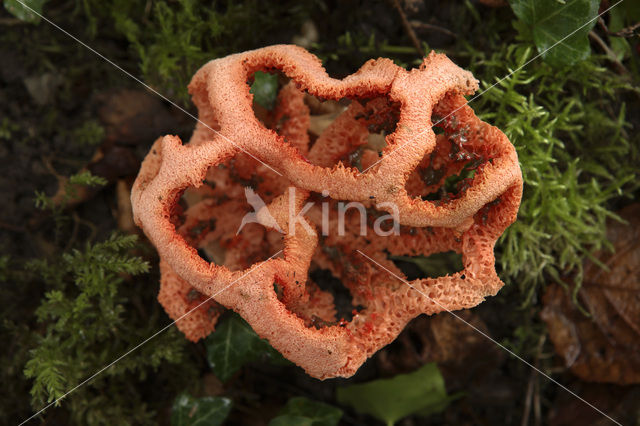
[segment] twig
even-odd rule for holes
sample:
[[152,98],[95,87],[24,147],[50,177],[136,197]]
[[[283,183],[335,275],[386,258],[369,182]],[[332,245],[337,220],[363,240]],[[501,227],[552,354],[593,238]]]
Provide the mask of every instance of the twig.
[[535,375],[534,388],[533,400],[534,414],[534,426],[541,426],[542,413],[541,412],[540,389],[540,379],[539,381],[540,375]]
[[391,0],[394,7],[398,12],[400,16],[403,26],[405,30],[412,42],[415,48],[421,57],[425,57],[425,53],[418,38],[410,24],[398,0]]
[[599,17],[597,23],[602,30],[607,33],[609,33],[609,31],[606,23],[602,17]]
[[67,241],[67,242],[63,251],[66,252],[72,247],[74,243],[77,236],[78,232],[80,226],[79,217],[77,214],[77,212],[73,212],[72,216],[73,220],[73,225],[71,234]]
[[629,38],[636,36],[640,36],[640,22],[637,23],[616,32],[608,32],[609,35],[618,37]]
[[620,62],[611,48],[592,30],[591,30],[588,35],[594,41],[603,49],[608,58],[613,64],[619,74],[625,74],[629,72],[624,65]]
[[525,398],[525,404],[523,413],[522,417],[521,426],[528,426],[529,422],[531,407],[532,399],[533,395],[534,385],[533,378],[534,380],[534,374],[531,374],[528,382],[526,395]]
[[[522,419],[521,426],[528,426],[531,410],[532,402],[533,400],[534,412],[534,425],[537,426],[540,424],[541,415],[541,411],[539,393],[539,383],[538,381],[539,375],[535,374],[535,370],[532,370],[527,387],[527,392],[525,398],[525,405]],[[546,337],[544,334],[540,336],[536,350],[536,354],[534,364],[537,368]]]
[[10,231],[19,232],[24,232],[28,229],[25,227],[11,224],[0,221],[0,229],[5,229]]
[[26,22],[16,18],[0,18],[0,25],[10,25],[8,26],[17,25],[26,24]]
[[59,182],[66,179],[67,178],[59,174],[55,168],[53,166],[50,157],[42,155],[41,160],[46,169],[55,177],[57,178]]
[[422,22],[417,20],[410,21],[410,25],[415,28],[421,30],[437,31],[442,33],[453,38],[458,38],[457,34],[456,34],[448,29],[440,26]]
[[64,251],[68,251],[74,244],[77,237],[80,225],[84,225],[90,230],[90,234],[86,241],[92,241],[95,237],[97,233],[97,227],[91,222],[81,218],[75,210],[72,214],[73,224],[72,232],[65,247]]

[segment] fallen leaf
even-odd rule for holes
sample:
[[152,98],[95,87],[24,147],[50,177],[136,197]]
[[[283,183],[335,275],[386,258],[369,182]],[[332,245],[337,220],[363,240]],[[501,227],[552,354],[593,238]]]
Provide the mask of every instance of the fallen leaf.
[[[454,372],[464,366],[467,377],[478,364],[478,370],[488,370],[487,361],[495,366],[503,357],[498,347],[475,330],[461,319],[488,334],[487,327],[479,316],[471,311],[465,310],[456,313],[460,320],[447,312],[429,317],[421,316],[410,322],[394,343],[381,352],[378,358],[378,366],[384,374],[394,374],[411,371],[428,362],[438,362],[446,378],[449,371]],[[486,354],[486,357],[477,357],[478,353]]]
[[604,269],[590,260],[585,263],[584,282],[578,294],[578,299],[586,308],[591,316],[584,315],[572,302],[566,291],[556,284],[550,285],[544,297],[543,319],[547,324],[556,352],[564,358],[565,364],[576,375],[586,381],[623,384],[640,383],[640,204],[633,204],[618,214],[629,223],[608,222],[607,236],[614,246],[615,253],[597,253],[595,257],[608,268]]
[[122,145],[150,144],[160,135],[175,131],[177,124],[168,107],[156,96],[141,90],[122,89],[122,90],[105,92],[98,95],[96,101],[100,104],[99,111],[99,118],[106,131],[106,142]]
[[[640,407],[637,402],[640,398],[640,386],[620,386],[608,384],[600,384],[579,382],[569,386],[571,389],[581,396],[584,400],[588,401],[610,417],[616,420],[619,424],[630,425],[636,424],[640,418]],[[606,417],[595,410],[586,409],[583,401],[566,392],[559,392],[549,412],[547,424],[551,426],[609,426],[613,423]]]
[[87,168],[92,174],[106,178],[109,182],[113,182],[120,178],[131,177],[135,176],[139,169],[140,163],[133,150],[127,147],[106,143],[100,149],[100,155],[98,159],[91,162]]

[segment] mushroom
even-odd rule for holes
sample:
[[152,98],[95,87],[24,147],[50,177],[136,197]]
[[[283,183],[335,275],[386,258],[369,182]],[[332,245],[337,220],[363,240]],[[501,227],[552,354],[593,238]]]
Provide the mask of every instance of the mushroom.
[[[501,130],[479,120],[463,98],[477,90],[477,81],[442,54],[431,53],[418,69],[407,71],[384,59],[368,61],[358,72],[339,81],[328,76],[316,57],[299,47],[280,44],[211,61],[197,72],[189,86],[200,120],[189,143],[183,145],[177,136],[166,136],[156,141],[142,165],[132,191],[133,217],[159,251],[162,268],[161,303],[174,320],[207,298],[211,299],[177,324],[190,340],[198,340],[213,330],[219,305],[236,311],[272,346],[315,378],[351,377],[368,357],[397,337],[409,320],[419,315],[469,308],[496,294],[503,284],[495,272],[494,244],[507,227],[515,221],[522,193],[522,178],[515,149]],[[408,281],[389,256],[424,256],[452,250],[462,255],[463,270],[446,276]],[[279,92],[277,105],[265,125],[254,116],[248,82],[255,71],[279,70],[290,80]],[[352,100],[314,142],[309,138],[310,111],[303,100],[309,95],[336,101],[346,98]],[[337,317],[332,295],[309,277],[310,267],[327,269],[349,289],[355,307],[350,321]],[[253,213],[246,202],[247,194],[260,197]],[[451,189],[449,179],[462,174],[456,187]]]

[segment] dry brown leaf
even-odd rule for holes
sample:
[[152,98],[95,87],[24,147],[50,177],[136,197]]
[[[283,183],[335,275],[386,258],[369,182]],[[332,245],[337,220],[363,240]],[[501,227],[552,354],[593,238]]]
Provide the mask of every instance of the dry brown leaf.
[[437,314],[430,317],[421,316],[412,321],[399,336],[396,342],[380,354],[378,361],[380,368],[387,374],[397,374],[412,371],[428,362],[438,362],[445,370],[449,365],[453,370],[467,364],[473,358],[475,362],[485,362],[476,354],[483,353],[494,362],[499,361],[502,357],[496,346],[470,326],[464,323],[461,319],[487,334],[486,325],[478,315],[470,311],[455,312],[459,319],[448,313]]
[[155,140],[158,134],[162,134],[176,126],[176,121],[171,115],[168,109],[159,98],[143,90],[122,89],[122,90],[105,92],[99,95],[97,100],[101,105],[99,109],[100,122],[105,126],[107,142],[128,145],[134,145],[140,143],[147,144]]
[[[608,384],[581,383],[571,384],[572,389],[584,399],[621,424],[628,425],[636,424],[640,418],[640,408],[637,403],[640,396],[640,386],[620,386]],[[551,426],[609,426],[613,424],[609,419],[595,410],[589,409],[583,401],[566,392],[559,392],[549,413],[547,424]]]
[[640,383],[640,204],[634,204],[622,210],[619,215],[628,222],[627,224],[611,221],[608,227],[607,236],[614,245],[615,253],[599,253],[595,256],[607,266],[607,271],[590,261],[586,263],[584,283],[579,292],[579,300],[591,314],[591,318],[584,315],[574,306],[566,292],[558,284],[550,286],[545,295],[542,316],[546,323],[557,353],[563,357],[566,365],[572,372],[585,381],[625,384]]

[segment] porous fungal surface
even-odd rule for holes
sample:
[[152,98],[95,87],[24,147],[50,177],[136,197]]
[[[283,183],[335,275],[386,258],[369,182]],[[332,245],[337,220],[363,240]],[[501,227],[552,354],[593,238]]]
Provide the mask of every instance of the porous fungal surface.
[[[474,307],[503,286],[495,271],[494,246],[498,237],[515,220],[522,193],[522,177],[514,147],[500,130],[478,119],[463,97],[477,91],[477,81],[442,54],[431,53],[418,69],[404,70],[387,59],[370,60],[357,72],[339,81],[328,76],[315,56],[296,46],[278,45],[210,61],[195,74],[189,87],[200,118],[190,142],[183,145],[177,136],[166,136],[156,141],[142,165],[131,196],[136,221],[157,248],[161,258],[162,283],[159,300],[174,320],[195,309],[176,324],[193,342],[212,332],[222,307],[237,311],[261,337],[310,375],[319,379],[352,376],[367,358],[396,338],[407,322],[418,315]],[[446,276],[408,281],[391,259],[395,256],[426,256],[450,250],[461,254],[464,269]],[[275,108],[257,117],[249,84],[257,71],[280,72],[280,89]],[[327,270],[349,290],[354,308],[349,319],[338,315],[333,294],[311,279],[313,270]],[[322,108],[323,102],[335,106],[328,114]]]

